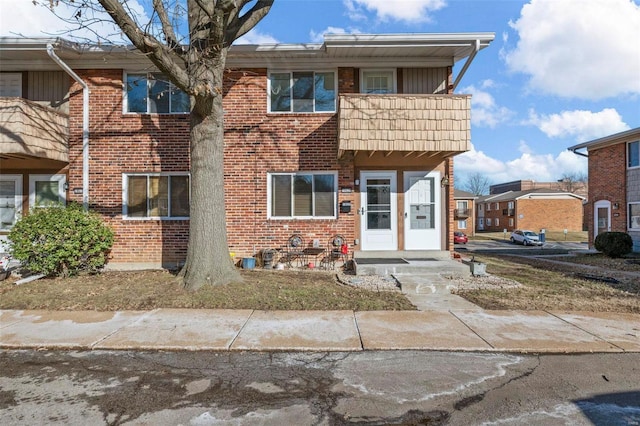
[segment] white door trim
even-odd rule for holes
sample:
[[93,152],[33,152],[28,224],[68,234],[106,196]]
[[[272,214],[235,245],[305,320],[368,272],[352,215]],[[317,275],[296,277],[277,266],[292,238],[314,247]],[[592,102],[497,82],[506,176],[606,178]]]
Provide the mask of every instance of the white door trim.
[[[407,171],[403,173],[404,185],[404,242],[405,250],[441,250],[442,231],[441,214],[440,173],[437,171]],[[417,183],[421,188],[416,187],[415,190],[422,190],[423,192],[419,192],[412,195],[412,188],[410,184],[411,178],[419,178]],[[433,222],[433,228],[419,228],[426,224],[430,215]],[[430,185],[430,188],[426,188],[422,185],[418,182],[425,182]],[[432,210],[425,206],[433,205]],[[424,192],[425,188],[430,192]],[[415,226],[412,228],[413,221]],[[422,210],[415,210],[417,208]]]
[[594,241],[598,234],[598,208],[607,208],[607,232],[611,230],[611,202],[608,200],[600,200],[594,203],[593,216],[593,228],[592,232],[593,232]]
[[[360,212],[360,230],[361,250],[384,250],[395,251],[398,247],[397,189],[397,172],[394,170],[386,170],[382,171],[360,171],[360,192],[361,196],[360,203],[361,207]],[[367,189],[367,179],[389,179],[389,189],[390,193],[388,210],[384,210],[389,212],[389,229],[369,229],[369,214],[375,214],[372,212],[368,212]],[[371,217],[372,222],[375,218]]]

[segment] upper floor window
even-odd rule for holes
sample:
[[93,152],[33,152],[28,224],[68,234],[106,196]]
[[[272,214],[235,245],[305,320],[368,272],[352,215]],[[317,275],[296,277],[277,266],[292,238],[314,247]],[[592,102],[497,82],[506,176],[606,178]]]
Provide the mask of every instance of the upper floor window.
[[636,167],[640,167],[640,141],[628,142],[628,168]]
[[274,72],[269,74],[269,83],[268,112],[336,112],[336,95],[337,91],[335,73],[331,72],[301,71],[299,72]]
[[361,93],[368,94],[381,94],[396,93],[395,70],[363,70],[361,73]]
[[336,214],[337,182],[337,174],[333,172],[299,172],[297,173],[271,173],[268,178],[268,188],[269,218],[335,218]]
[[125,76],[126,85],[125,112],[136,113],[156,113],[160,114],[179,113],[188,113],[190,110],[190,103],[189,96],[171,83],[167,77],[160,73],[130,73]]
[[185,173],[169,175],[157,173],[151,174],[128,174],[123,176],[123,216],[130,218],[161,218],[184,219],[189,218],[190,188],[189,175]]

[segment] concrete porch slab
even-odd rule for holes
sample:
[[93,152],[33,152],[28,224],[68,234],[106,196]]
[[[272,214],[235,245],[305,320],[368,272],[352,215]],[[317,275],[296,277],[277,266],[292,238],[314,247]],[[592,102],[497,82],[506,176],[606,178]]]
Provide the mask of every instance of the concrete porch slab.
[[590,333],[598,336],[604,340],[621,348],[627,351],[632,351],[636,352],[640,351],[640,315],[636,314],[612,313],[572,312],[564,312],[554,311],[550,313]]
[[362,341],[365,350],[387,350],[391,349],[408,350],[454,350],[477,351],[493,349],[459,320],[448,312],[390,311],[368,311],[366,312],[356,312],[356,318]]
[[319,350],[358,351],[362,349],[353,311],[255,311],[247,323],[231,346],[231,350]]
[[0,331],[0,346],[5,347],[36,348],[79,348],[88,349],[101,340],[125,326],[141,318],[150,312],[136,311],[116,312],[77,311],[4,311],[2,318],[2,322],[12,323]]
[[539,311],[452,311],[452,313],[497,350],[502,351],[561,353],[574,352],[578,353],[593,352],[622,352],[622,349],[576,327],[548,313]]
[[120,329],[115,333],[95,345],[93,349],[143,349],[186,350],[227,350],[253,312],[252,310],[202,310],[180,309],[159,309]]

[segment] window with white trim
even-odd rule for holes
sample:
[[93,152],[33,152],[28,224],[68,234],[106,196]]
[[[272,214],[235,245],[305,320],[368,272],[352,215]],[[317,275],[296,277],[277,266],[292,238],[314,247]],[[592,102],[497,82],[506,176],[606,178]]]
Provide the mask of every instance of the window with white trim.
[[628,204],[628,226],[629,230],[640,231],[640,202],[634,202]]
[[364,94],[383,94],[396,93],[396,85],[395,70],[362,70],[360,75],[361,83],[360,91]]
[[467,225],[467,221],[465,220],[459,220],[458,223],[458,229],[466,229]]
[[137,219],[188,219],[190,214],[190,178],[188,173],[179,173],[173,174],[157,173],[143,174],[145,173],[123,174],[123,217]]
[[336,112],[336,106],[337,80],[333,71],[298,71],[294,72],[273,72],[269,73],[268,102],[268,112],[299,113],[307,113]]
[[31,209],[36,208],[42,208],[60,206],[66,204],[66,193],[65,189],[66,183],[66,175],[62,174],[31,174],[29,177],[29,206]]
[[513,218],[509,218],[509,221],[508,222],[510,227],[513,227],[514,225],[514,220]]
[[337,172],[298,172],[296,173],[269,173],[267,193],[268,197],[268,217],[278,219],[295,218],[332,219],[336,217],[337,192]]
[[486,225],[488,226],[492,226],[492,220],[491,218],[487,218],[486,221]]
[[628,168],[640,167],[640,141],[634,141],[627,144],[628,148],[627,152],[628,156]]
[[495,218],[495,226],[499,226],[499,218]]
[[128,113],[149,113],[158,114],[189,113],[190,109],[190,100],[188,95],[177,87],[164,75],[160,73],[129,73],[125,75],[125,95],[124,110]]

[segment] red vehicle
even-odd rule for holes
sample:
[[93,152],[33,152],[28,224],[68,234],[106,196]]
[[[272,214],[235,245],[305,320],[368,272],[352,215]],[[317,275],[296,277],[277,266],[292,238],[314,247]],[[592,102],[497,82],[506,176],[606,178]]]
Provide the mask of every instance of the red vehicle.
[[464,233],[457,231],[455,232],[454,233],[454,244],[465,244],[468,242],[468,238]]

